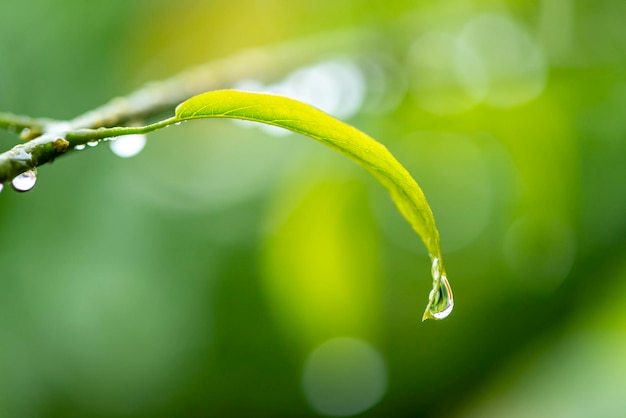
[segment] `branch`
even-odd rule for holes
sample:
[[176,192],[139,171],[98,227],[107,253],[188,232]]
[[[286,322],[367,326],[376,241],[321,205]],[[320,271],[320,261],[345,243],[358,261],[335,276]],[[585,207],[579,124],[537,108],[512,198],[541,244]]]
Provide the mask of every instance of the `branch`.
[[104,105],[68,121],[57,121],[46,119],[36,119],[8,114],[0,114],[0,128],[22,132],[22,139],[29,140],[0,155],[0,183],[10,181],[21,173],[52,161],[58,157],[74,150],[76,145],[83,145],[97,137],[101,139],[114,136],[115,130],[109,129],[105,132],[89,131],[93,129],[115,127],[156,116],[173,108],[187,98],[208,91],[231,86],[242,79],[251,78],[267,81],[279,79],[286,71],[311,62],[330,49],[335,54],[353,51],[361,46],[370,49],[372,44],[378,43],[378,37],[370,32],[361,30],[348,30],[283,44],[273,48],[247,51],[234,56],[190,69],[164,81],[153,82],[125,97],[116,98]]
[[286,71],[309,63],[329,50],[336,54],[353,51],[361,45],[369,50],[378,37],[369,31],[359,30],[346,30],[338,32],[316,36],[306,39],[285,43],[272,48],[248,50],[230,57],[191,68],[167,80],[151,83],[126,97],[113,99],[103,106],[78,117],[71,122],[72,129],[90,129],[117,126],[126,123],[151,117],[173,108],[190,97],[212,90],[232,87],[236,82],[248,78],[253,78],[263,81],[274,80],[284,75]]
[[23,139],[28,140],[36,137],[42,134],[45,126],[55,123],[56,121],[49,119],[37,119],[26,116],[16,115],[9,113],[4,113],[0,112],[0,128],[10,131],[8,132],[19,133]]

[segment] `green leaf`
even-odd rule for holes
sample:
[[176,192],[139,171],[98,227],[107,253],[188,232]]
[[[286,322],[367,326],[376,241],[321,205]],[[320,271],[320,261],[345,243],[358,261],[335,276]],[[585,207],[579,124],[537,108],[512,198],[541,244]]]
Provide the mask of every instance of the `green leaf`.
[[177,106],[175,120],[180,121],[204,118],[233,118],[258,122],[281,127],[308,136],[321,142],[349,157],[359,163],[377,179],[389,192],[398,209],[422,239],[433,261],[433,286],[424,318],[441,319],[449,314],[453,306],[452,294],[447,280],[442,262],[439,235],[431,209],[422,190],[408,172],[382,144],[355,128],[311,106],[292,99],[280,96],[231,90],[224,90],[205,93],[191,98]]

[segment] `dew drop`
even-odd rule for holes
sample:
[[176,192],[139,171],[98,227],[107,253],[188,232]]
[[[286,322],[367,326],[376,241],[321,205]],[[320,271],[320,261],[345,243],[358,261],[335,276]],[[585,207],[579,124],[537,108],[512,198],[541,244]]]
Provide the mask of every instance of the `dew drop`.
[[86,143],[88,144],[87,145],[91,147],[96,147],[99,143],[99,141],[90,141]]
[[79,144],[74,147],[74,150],[79,151],[83,150],[87,147],[86,146],[85,144]]
[[16,191],[21,192],[25,192],[31,190],[34,186],[37,180],[37,176],[35,170],[29,170],[14,178],[11,183],[12,188]]
[[434,258],[432,268],[433,284],[433,288],[430,293],[428,305],[424,314],[422,320],[431,319],[439,320],[447,317],[452,311],[454,307],[454,303],[452,291],[442,266],[439,258]]
[[175,123],[176,126],[180,126],[182,122],[180,121]]
[[146,135],[140,134],[135,135],[130,135],[122,136],[118,138],[114,141],[110,142],[110,147],[113,153],[120,157],[125,158],[129,158],[134,156],[138,154],[142,151],[145,146],[146,142]]

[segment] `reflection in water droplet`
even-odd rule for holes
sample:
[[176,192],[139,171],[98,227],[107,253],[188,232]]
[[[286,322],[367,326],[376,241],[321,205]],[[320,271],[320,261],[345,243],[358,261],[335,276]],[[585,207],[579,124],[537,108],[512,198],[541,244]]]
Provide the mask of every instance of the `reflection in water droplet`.
[[133,157],[141,152],[145,146],[146,142],[146,135],[139,134],[137,135],[130,135],[122,136],[111,142],[110,143],[110,147],[113,153],[120,157],[125,158]]
[[83,150],[87,147],[86,146],[85,144],[79,144],[74,147],[74,150],[79,151]]
[[446,276],[442,276],[440,282],[438,289],[436,292],[433,304],[431,304],[429,311],[430,315],[435,319],[444,319],[452,312],[454,305],[452,292],[448,281]]
[[97,141],[91,141],[87,142],[87,145],[91,147],[93,147],[97,146],[99,142]]
[[36,182],[37,178],[36,172],[32,170],[28,170],[14,178],[11,183],[12,188],[16,191],[21,192],[25,192],[31,190],[34,186]]
[[424,314],[422,320],[431,319],[437,320],[446,318],[452,311],[454,307],[453,294],[439,258],[434,258],[432,268],[433,284],[433,288],[430,293],[428,305]]

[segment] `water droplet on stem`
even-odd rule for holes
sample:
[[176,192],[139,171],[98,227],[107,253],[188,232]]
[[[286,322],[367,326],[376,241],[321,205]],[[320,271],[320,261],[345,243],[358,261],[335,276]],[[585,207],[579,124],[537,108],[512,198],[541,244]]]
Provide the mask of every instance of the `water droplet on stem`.
[[94,147],[98,145],[99,143],[99,141],[95,140],[97,141],[91,141],[87,142],[87,145],[91,147]]
[[25,192],[31,190],[34,186],[37,180],[37,175],[35,170],[29,170],[19,175],[12,180],[11,185],[14,190],[18,192]]
[[29,138],[32,133],[31,129],[29,128],[24,128],[20,133],[20,137],[23,139]]
[[74,150],[79,151],[83,150],[87,147],[86,146],[85,144],[79,144],[74,147]]
[[110,147],[113,153],[120,157],[125,158],[133,157],[141,152],[145,146],[147,140],[146,135],[140,134],[130,135],[122,136],[118,138],[110,143]]

